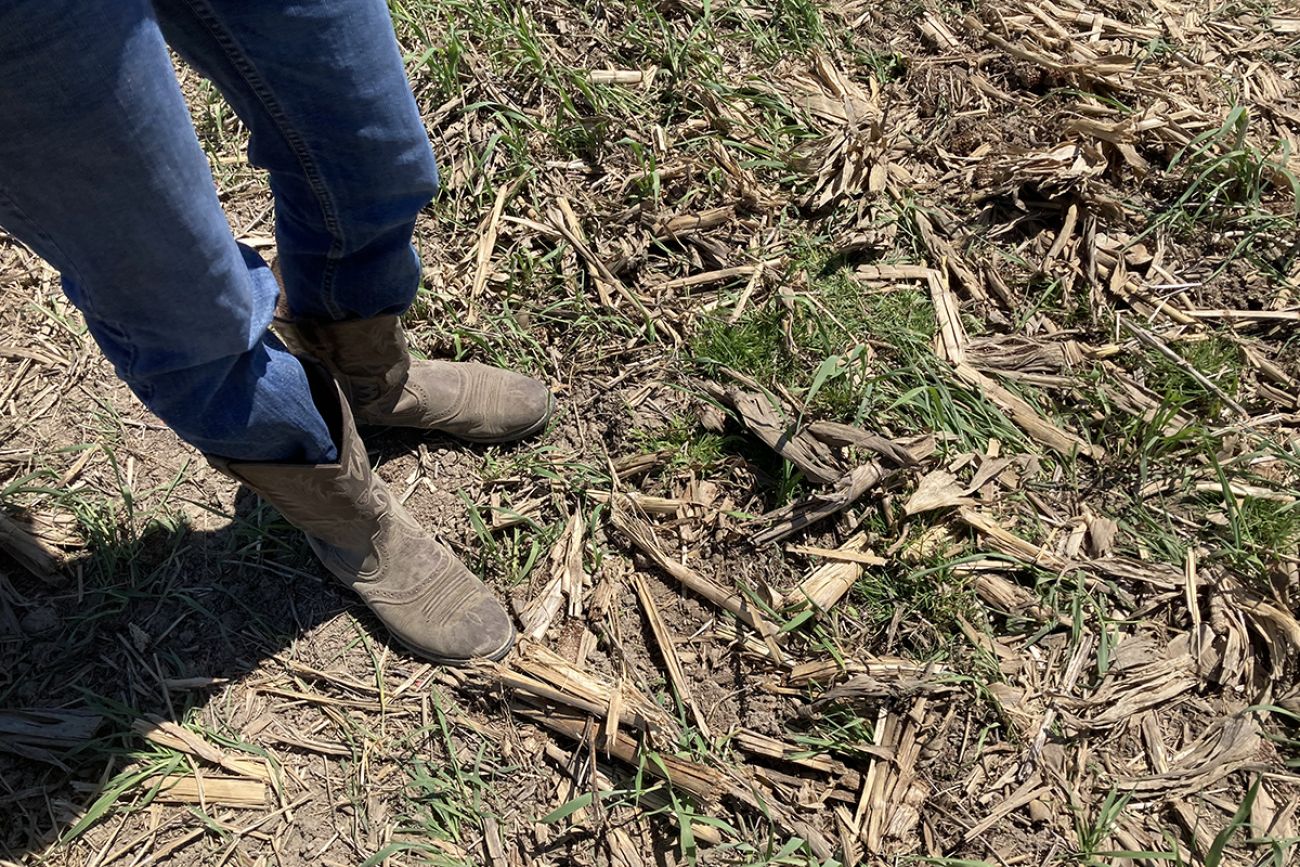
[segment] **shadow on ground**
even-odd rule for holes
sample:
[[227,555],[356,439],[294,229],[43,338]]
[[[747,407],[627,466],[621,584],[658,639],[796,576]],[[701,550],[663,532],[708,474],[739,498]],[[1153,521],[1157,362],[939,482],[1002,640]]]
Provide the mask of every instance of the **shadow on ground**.
[[301,636],[358,604],[315,563],[301,537],[247,491],[242,491],[233,521],[214,531],[156,525],[131,538],[101,540],[69,563],[57,583],[43,583],[7,559],[0,559],[0,818],[0,854],[13,860],[44,849],[79,823],[105,784],[148,745],[131,727],[150,716],[180,722],[232,682],[267,664]]
[[[385,652],[388,635],[357,599],[324,571],[298,532],[247,489],[238,492],[232,519],[220,514],[215,530],[145,518],[133,530],[130,503],[110,503],[111,517],[81,522],[91,541],[52,582],[43,581],[0,554],[0,866],[11,863],[83,863],[148,851],[153,858],[194,862],[188,841],[206,833],[219,851],[239,841],[235,826],[255,827],[274,805],[222,820],[209,804],[169,805],[169,811],[141,810],[151,796],[150,772],[192,776],[188,756],[150,742],[140,729],[179,722],[231,757],[255,755],[265,748],[293,761],[291,775],[312,774],[335,727],[346,741],[348,724],[328,706],[294,709],[296,698],[282,690],[322,675],[342,677],[343,693],[374,674],[373,658]],[[354,807],[372,832],[394,816],[379,791],[405,787],[403,826],[422,851],[452,837],[473,853],[485,845],[474,813],[464,813],[468,835],[437,819],[468,785],[484,797],[488,780],[511,779],[510,802],[494,805],[532,829],[532,815],[556,796],[536,781],[551,779],[494,748],[487,770],[462,736],[491,740],[507,730],[501,698],[433,672],[452,689],[442,706],[426,686],[405,695],[401,711],[389,704],[389,748],[366,752],[359,765],[372,791],[346,792],[325,773],[297,803],[298,820],[273,835],[282,864],[307,864],[321,851],[357,861],[382,854],[388,844],[357,830],[355,841],[336,842],[338,823],[351,824]],[[505,838],[533,857],[548,855],[570,863],[601,842],[603,831],[569,831]],[[370,457],[382,466],[424,446],[436,451],[451,445],[407,430],[366,431]],[[396,683],[428,669],[394,645],[388,672]],[[670,864],[676,842],[671,822],[653,831],[653,863]],[[207,781],[224,773],[209,763],[201,771]],[[344,763],[357,760],[353,754],[325,754]],[[318,733],[327,716],[337,726]],[[587,784],[575,767],[576,785]]]

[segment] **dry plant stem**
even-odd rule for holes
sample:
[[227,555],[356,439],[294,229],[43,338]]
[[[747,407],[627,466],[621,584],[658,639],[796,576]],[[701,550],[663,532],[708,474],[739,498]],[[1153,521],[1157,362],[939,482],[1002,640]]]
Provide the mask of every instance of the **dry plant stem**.
[[885,474],[878,463],[873,462],[853,469],[839,480],[832,491],[824,494],[818,494],[776,512],[763,516],[762,520],[771,524],[768,528],[754,534],[755,544],[767,544],[778,541],[846,509],[883,480]]
[[886,566],[890,561],[867,551],[860,551],[848,550],[845,546],[835,549],[831,549],[812,546],[791,544],[786,547],[787,552],[805,556],[818,557],[833,561],[848,562],[874,566]]
[[701,734],[708,740],[712,740],[712,735],[705,719],[693,695],[689,680],[678,656],[673,636],[668,626],[661,616],[643,576],[635,572],[632,576],[632,583],[650,624],[651,630],[664,660],[669,680],[682,703],[691,713]]
[[633,492],[611,494],[607,492],[594,490],[587,493],[593,501],[600,503],[618,501],[638,512],[650,515],[671,516],[678,514],[683,508],[705,509],[709,508],[685,499],[659,497]]
[[0,512],[0,548],[35,576],[49,582],[56,578],[60,563],[59,552],[39,538],[33,535],[8,516]]
[[138,720],[132,726],[134,731],[154,743],[197,757],[238,776],[268,782],[273,778],[265,760],[258,758],[245,758],[232,756],[221,751],[193,733],[173,722],[156,717]]
[[515,690],[525,696],[577,710],[599,718],[609,717],[611,729],[623,722],[642,731],[654,734],[661,732],[673,737],[678,729],[675,718],[626,680],[613,682],[565,659],[541,644],[525,641],[520,644],[518,651],[502,663],[483,663],[479,669],[501,684]]
[[[715,802],[721,793],[723,780],[720,774],[712,769],[668,754],[658,754],[643,759],[638,743],[622,731],[609,744],[609,755],[634,767],[643,766],[647,772],[690,794],[706,805]],[[587,739],[594,736],[589,720],[564,711],[519,705],[514,707],[514,711],[521,716],[581,744],[587,743]]]
[[517,187],[518,183],[514,185],[501,187],[498,191],[492,208],[487,217],[476,248],[475,270],[470,289],[470,309],[468,314],[470,323],[476,322],[479,315],[475,302],[482,293],[488,279],[492,256],[495,250],[503,208]]
[[761,441],[793,464],[811,480],[820,484],[833,484],[842,476],[843,471],[835,455],[819,440],[806,431],[797,431],[784,410],[763,394],[736,388],[724,388],[707,382],[704,387],[712,397],[736,410],[745,425]]
[[1024,400],[998,384],[992,379],[964,363],[953,366],[958,379],[979,390],[1008,414],[1012,420],[1028,434],[1043,445],[1065,456],[1078,455],[1100,460],[1106,454],[1103,447],[1087,443],[1076,435],[1043,418]]
[[157,800],[164,802],[199,804],[214,804],[251,809],[264,807],[266,803],[266,785],[263,781],[246,779],[206,776],[172,775],[152,778],[144,782],[145,787],[158,787]]
[[1163,341],[1150,332],[1133,323],[1126,318],[1120,318],[1120,324],[1140,341],[1153,349],[1218,397],[1233,413],[1240,417],[1248,417],[1246,410],[1221,388],[1174,351]]
[[[866,532],[859,532],[834,551],[828,552],[833,559],[836,555],[844,555],[843,559],[834,559],[816,569],[798,585],[791,595],[791,602],[797,607],[809,605],[819,611],[828,611],[849,591],[862,574],[862,563],[855,558],[865,556],[863,549],[867,541]],[[878,558],[871,559],[883,562]]]
[[650,315],[642,299],[630,290],[588,246],[567,227],[550,226],[525,218],[506,216],[503,220],[521,225],[548,236],[561,238],[568,242],[593,271],[598,281],[613,287],[619,295],[629,302],[648,320]]
[[819,420],[810,424],[807,431],[831,447],[841,448],[855,446],[869,450],[902,467],[913,467],[918,465],[918,459],[902,444],[887,438],[850,425],[834,422]]
[[778,629],[755,609],[752,603],[739,594],[727,590],[666,555],[660,547],[650,526],[627,512],[616,508],[611,515],[611,520],[617,529],[657,566],[688,589],[736,616],[756,631],[770,650],[775,661],[783,661],[783,653],[777,641]]

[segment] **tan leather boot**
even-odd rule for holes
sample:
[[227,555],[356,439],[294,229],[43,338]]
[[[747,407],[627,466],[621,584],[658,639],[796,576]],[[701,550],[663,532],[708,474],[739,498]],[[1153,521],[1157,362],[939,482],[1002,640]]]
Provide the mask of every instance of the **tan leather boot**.
[[477,658],[502,659],[514,644],[515,630],[507,612],[490,591],[452,552],[421,528],[372,471],[345,399],[324,372],[307,364],[317,402],[331,430],[340,455],[339,463],[315,465],[240,462],[209,456],[208,461],[220,471],[253,489],[307,536],[311,546],[330,572],[358,593],[393,635],[417,654],[444,665],[463,665]]
[[274,328],[293,354],[313,359],[328,367],[349,396],[357,421],[367,424],[412,427],[446,433],[468,441],[485,444],[511,442],[544,430],[553,409],[553,397],[544,384],[518,373],[476,363],[420,360],[410,357],[404,333],[397,315],[330,323],[277,317]]

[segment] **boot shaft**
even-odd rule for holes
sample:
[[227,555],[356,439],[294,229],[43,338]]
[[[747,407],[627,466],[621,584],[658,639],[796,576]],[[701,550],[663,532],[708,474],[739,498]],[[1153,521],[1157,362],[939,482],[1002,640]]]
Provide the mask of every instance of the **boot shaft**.
[[275,330],[292,353],[300,357],[310,358],[325,366],[336,379],[356,407],[378,412],[390,411],[400,399],[409,374],[411,360],[399,317],[392,315],[369,319],[329,322],[276,318]]
[[252,489],[277,508],[291,524],[313,537],[338,548],[356,551],[369,549],[380,528],[380,521],[391,497],[373,473],[346,399],[338,387],[319,367],[309,363],[304,366],[313,382],[313,394],[334,438],[339,457],[337,463],[316,465],[234,461],[217,456],[204,456],[214,468]]

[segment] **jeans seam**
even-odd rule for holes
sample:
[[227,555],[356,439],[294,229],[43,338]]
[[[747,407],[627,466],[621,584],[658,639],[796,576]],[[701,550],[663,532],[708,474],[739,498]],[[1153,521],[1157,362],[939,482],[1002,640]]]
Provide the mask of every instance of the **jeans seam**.
[[[35,236],[57,253],[62,262],[59,268],[61,279],[66,279],[66,275],[70,275],[84,286],[86,281],[81,280],[73,261],[53,237],[48,234],[37,222],[30,217],[3,185],[0,185],[0,203],[14,215],[16,220],[25,223]],[[129,379],[133,372],[138,353],[137,348],[119,324],[100,315],[89,297],[83,295],[79,307],[85,319],[95,321],[101,329],[110,332],[125,350],[125,357],[121,365],[123,379]]]
[[331,246],[326,258],[321,287],[323,304],[334,318],[343,319],[343,312],[338,306],[334,296],[334,287],[339,259],[345,249],[342,227],[336,208],[322,177],[317,164],[306,144],[294,129],[272,89],[258,73],[254,65],[222,23],[207,0],[187,0],[195,15],[208,31],[255,96],[260,101],[297,160],[309,187],[316,196],[326,228],[331,236]]
[[121,364],[123,372],[122,377],[123,381],[127,382],[142,402],[147,402],[153,398],[155,390],[151,382],[136,379],[132,375],[138,355],[138,348],[136,344],[124,330],[117,323],[107,320],[97,319],[100,330],[109,333],[115,340],[118,348],[125,348],[125,359]]
[[75,272],[70,259],[58,243],[33,220],[17,202],[4,186],[0,184],[0,204],[2,204],[15,215],[16,219],[23,222],[46,244],[57,252],[67,265],[69,271]]

